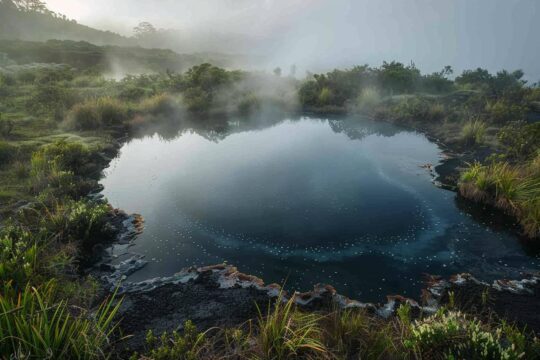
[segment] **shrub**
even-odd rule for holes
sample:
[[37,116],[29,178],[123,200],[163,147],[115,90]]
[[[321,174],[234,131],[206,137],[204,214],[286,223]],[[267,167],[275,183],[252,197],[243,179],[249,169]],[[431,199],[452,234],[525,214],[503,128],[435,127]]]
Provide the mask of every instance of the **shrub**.
[[120,91],[119,96],[122,99],[127,100],[134,101],[138,100],[147,95],[147,91],[143,88],[134,86],[129,86],[124,88]]
[[0,283],[4,283],[11,281],[18,285],[26,284],[28,280],[32,278],[36,270],[38,258],[38,251],[37,236],[32,235],[29,231],[20,226],[8,222],[4,227],[0,228]]
[[485,109],[488,114],[488,118],[494,123],[499,124],[505,124],[509,122],[516,121],[520,121],[524,120],[527,111],[527,107],[517,103],[511,101],[500,99],[500,100],[489,102],[486,105]]
[[93,180],[83,180],[77,176],[88,175],[93,171],[92,162],[92,154],[86,146],[80,143],[72,142],[67,142],[61,140],[45,146],[32,154],[30,165],[31,189],[34,194],[38,194],[46,190],[43,194],[40,195],[42,201],[48,202],[49,196],[60,198],[64,196],[77,197],[90,191]]
[[188,110],[194,112],[198,112],[209,111],[212,105],[213,99],[211,94],[201,89],[197,88],[190,88],[184,92],[183,97]]
[[38,288],[33,288],[28,285],[19,290],[7,282],[2,285],[2,291],[0,295],[0,310],[3,314],[0,318],[0,354],[17,358],[56,359],[99,359],[105,357],[106,350],[110,343],[110,338],[117,326],[113,321],[121,302],[114,305],[114,296],[104,301],[95,314],[89,314],[83,313],[75,317],[65,301],[56,301],[56,286],[54,282],[50,282]]
[[470,120],[463,126],[461,134],[462,140],[465,144],[470,146],[477,145],[483,143],[486,128],[486,124],[479,120]]
[[444,106],[439,103],[434,103],[419,97],[413,97],[400,101],[397,105],[392,108],[393,117],[397,120],[417,120],[438,121],[444,118],[445,114]]
[[100,128],[109,126],[120,125],[128,118],[128,109],[123,103],[115,99],[106,97],[108,98],[103,98],[88,100],[83,103],[75,105],[69,112],[67,116],[66,125],[70,128],[76,130],[96,130]]
[[52,207],[45,210],[45,214],[41,220],[41,226],[51,234],[55,234],[60,241],[67,242],[80,242],[84,248],[90,248],[97,243],[111,238],[113,232],[111,228],[107,226],[106,219],[111,210],[107,204],[98,203],[85,200],[74,201],[69,200],[64,203],[59,203]]
[[142,113],[155,115],[162,114],[172,114],[175,110],[174,101],[169,95],[165,94],[159,94],[143,100],[139,105],[139,109]]
[[171,335],[164,333],[158,338],[154,335],[152,331],[148,331],[146,338],[146,342],[150,349],[148,353],[149,357],[154,360],[175,360],[179,359],[192,360],[199,358],[200,353],[206,344],[206,338],[204,333],[199,333],[195,325],[190,321],[186,321],[184,324],[183,334],[181,336],[176,330]]
[[80,173],[82,167],[90,161],[91,153],[87,146],[78,142],[68,142],[64,140],[59,140],[51,144],[42,147],[38,152],[44,156],[45,160],[50,162],[54,160],[62,170],[71,171],[75,173]]
[[320,92],[318,98],[318,102],[319,104],[324,106],[325,105],[331,104],[333,99],[333,94],[331,89],[327,87],[323,87]]
[[243,115],[248,115],[260,109],[261,104],[259,98],[254,94],[247,94],[243,96],[238,104],[237,108],[239,113]]
[[459,312],[449,312],[439,311],[437,314],[413,323],[410,329],[410,335],[404,342],[405,346],[421,356],[419,358],[433,358],[438,354],[444,358],[475,359],[521,359],[525,354],[518,349],[515,345],[503,337],[503,332],[499,329],[492,331],[486,328],[477,320],[469,319],[463,314]]
[[528,124],[523,121],[513,122],[505,126],[499,131],[498,136],[499,141],[504,148],[506,153],[512,158],[523,159],[528,159],[537,154],[540,149],[540,123]]
[[69,128],[76,130],[87,130],[98,129],[101,125],[99,115],[96,108],[91,104],[87,102],[81,104],[77,104],[70,110],[68,114],[66,123]]
[[62,120],[65,109],[71,107],[77,100],[73,93],[68,91],[68,89],[57,84],[41,84],[36,86],[31,97],[28,101],[28,107],[34,112],[39,114],[54,115],[55,120]]

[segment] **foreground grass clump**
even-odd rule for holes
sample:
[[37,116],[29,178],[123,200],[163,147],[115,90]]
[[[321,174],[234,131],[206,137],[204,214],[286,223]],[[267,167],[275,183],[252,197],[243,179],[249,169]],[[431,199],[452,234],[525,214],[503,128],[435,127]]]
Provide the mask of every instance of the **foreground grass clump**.
[[[146,344],[149,349],[147,357],[153,360],[168,360],[185,359],[187,360],[203,358],[202,354],[208,349],[208,343],[204,333],[199,333],[191,321],[185,321],[182,334],[176,331],[171,334],[163,333],[159,338],[155,336],[153,332],[149,330],[146,336]],[[134,360],[138,359],[138,354],[135,354],[130,358]]]
[[295,307],[293,298],[284,303],[280,295],[273,308],[269,306],[268,311],[265,315],[259,313],[258,326],[258,334],[256,338],[260,354],[258,354],[260,359],[285,359],[295,357],[314,357],[321,356],[327,352],[322,340],[322,330],[319,323],[320,316],[310,313],[305,313],[298,311]]
[[111,337],[117,326],[114,319],[121,302],[114,302],[114,296],[102,303],[98,310],[92,314],[84,312],[76,314],[81,309],[74,309],[68,306],[65,300],[56,299],[56,284],[51,281],[37,288],[27,286],[21,289],[15,288],[10,282],[4,283],[1,289],[0,300],[0,354],[2,358],[31,359],[98,359],[106,357],[106,352],[111,344]]
[[496,162],[483,166],[478,163],[472,164],[462,175],[459,188],[461,194],[465,197],[476,201],[489,203],[511,215],[516,216],[523,228],[526,235],[532,238],[540,236],[540,173],[538,169],[539,156],[533,160],[523,165],[513,165],[507,162]]
[[67,116],[66,123],[67,128],[75,130],[95,130],[117,125],[121,125],[128,117],[128,108],[126,104],[117,99],[109,97],[102,98],[86,100],[84,103],[77,104],[70,110]]
[[182,332],[164,333],[158,338],[150,330],[146,336],[147,348],[145,355],[135,354],[130,359],[174,360],[179,359],[249,359],[272,360],[299,359],[515,359],[531,359],[540,357],[540,344],[527,333],[505,322],[485,322],[456,310],[442,308],[434,314],[412,318],[410,305],[401,305],[395,316],[385,319],[363,309],[353,309],[316,313],[305,312],[297,308],[292,299],[286,302],[281,299],[255,320],[236,328],[220,329],[213,328],[201,334],[189,320],[185,323]]

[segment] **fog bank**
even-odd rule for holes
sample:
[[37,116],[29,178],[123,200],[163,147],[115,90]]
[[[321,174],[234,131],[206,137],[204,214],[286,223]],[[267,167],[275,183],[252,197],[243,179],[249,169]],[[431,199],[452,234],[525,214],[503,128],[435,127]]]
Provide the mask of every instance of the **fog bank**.
[[265,58],[264,67],[280,66],[287,70],[293,63],[297,65],[300,73],[305,70],[317,71],[366,63],[377,66],[384,60],[396,60],[406,63],[413,62],[425,72],[437,71],[447,64],[453,66],[457,71],[480,66],[492,71],[522,68],[530,81],[540,81],[540,43],[536,37],[540,32],[540,3],[536,0],[455,0],[446,2],[427,0],[220,0],[117,0],[113,1],[47,0],[49,7],[76,19],[81,23],[130,35],[132,28],[142,21],[147,21],[162,29],[173,29],[153,45],[170,47],[179,52],[222,52],[261,56]]

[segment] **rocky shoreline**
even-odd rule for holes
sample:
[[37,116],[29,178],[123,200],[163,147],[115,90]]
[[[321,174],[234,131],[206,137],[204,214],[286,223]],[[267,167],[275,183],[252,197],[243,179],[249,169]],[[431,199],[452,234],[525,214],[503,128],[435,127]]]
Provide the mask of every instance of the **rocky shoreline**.
[[539,333],[540,329],[540,314],[536,311],[540,306],[540,273],[521,280],[497,280],[490,284],[481,281],[468,274],[459,274],[446,279],[431,276],[426,279],[426,287],[418,300],[396,295],[387,296],[387,302],[382,304],[366,303],[341,295],[330,285],[318,284],[310,291],[289,293],[277,284],[266,285],[262,279],[240,272],[234,265],[220,264],[211,266],[186,268],[172,276],[159,278],[133,283],[118,281],[142,265],[141,259],[134,257],[113,268],[109,275],[104,274],[101,279],[112,289],[117,289],[124,299],[119,314],[122,319],[122,329],[131,336],[124,345],[129,351],[140,350],[144,345],[145,333],[151,328],[156,334],[165,331],[181,330],[182,324],[189,319],[203,331],[211,328],[237,326],[257,317],[258,309],[264,309],[276,299],[288,300],[292,298],[296,305],[307,311],[327,312],[339,309],[360,309],[383,319],[394,316],[401,304],[409,304],[413,317],[432,314],[442,306],[454,307],[478,317],[497,317]]

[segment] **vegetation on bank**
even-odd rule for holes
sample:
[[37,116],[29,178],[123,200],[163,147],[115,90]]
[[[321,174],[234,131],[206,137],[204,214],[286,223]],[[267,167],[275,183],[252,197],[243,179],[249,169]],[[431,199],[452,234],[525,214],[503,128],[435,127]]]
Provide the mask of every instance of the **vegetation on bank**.
[[293,306],[293,300],[279,301],[264,314],[238,328],[211,329],[201,334],[190,321],[185,323],[183,332],[164,333],[157,337],[150,329],[146,338],[147,346],[146,355],[132,354],[131,360],[144,359],[166,360],[187,359],[378,359],[536,359],[540,357],[540,342],[529,334],[504,322],[483,322],[456,309],[442,308],[434,314],[412,318],[410,305],[401,305],[397,312],[397,316],[384,320],[362,309],[337,310],[321,313],[305,312]]
[[[453,80],[448,79],[452,71],[448,66],[438,73],[424,75],[413,65],[406,66],[399,63],[383,63],[379,69],[361,65],[349,70],[335,70],[326,74],[314,75],[300,86],[299,96],[304,109],[312,111],[351,112],[360,112],[381,120],[389,121],[423,131],[455,149],[474,154],[478,152],[477,160],[485,164],[473,163],[460,179],[459,190],[464,197],[480,202],[490,204],[517,218],[527,237],[538,239],[540,235],[540,174],[537,169],[540,153],[540,114],[537,107],[540,102],[540,88],[535,85],[528,87],[521,71],[490,73],[485,69],[467,70]],[[494,154],[486,159],[485,153]]]
[[[304,82],[282,76],[226,70],[207,63],[195,66],[183,73],[169,72],[131,76],[116,81],[100,75],[100,66],[85,65],[80,68],[56,64],[18,64],[7,57],[0,57],[0,161],[0,192],[2,224],[0,231],[0,312],[0,356],[39,357],[46,353],[54,357],[101,358],[111,350],[117,337],[116,302],[101,299],[98,282],[80,271],[88,253],[94,246],[114,238],[115,230],[109,226],[112,213],[108,203],[87,199],[88,194],[99,189],[97,181],[103,168],[117,149],[117,139],[165,121],[180,122],[190,114],[197,114],[197,121],[205,121],[203,114],[233,114],[243,116],[274,108],[284,111],[357,112],[427,131],[464,150],[486,149],[497,154],[481,163],[475,163],[461,176],[460,191],[464,196],[496,206],[518,218],[529,236],[538,237],[540,227],[540,125],[527,118],[540,100],[539,88],[526,86],[520,72],[491,74],[481,69],[466,72],[450,81],[451,68],[425,76],[412,65],[385,62],[379,69],[363,66],[308,77]],[[149,335],[146,357],[157,359],[221,357],[275,359],[296,357],[311,358],[483,358],[538,358],[538,344],[532,335],[496,321],[481,321],[452,309],[441,310],[437,315],[412,320],[406,306],[401,309],[398,317],[384,320],[361,311],[333,311],[322,314],[304,313],[289,303],[280,304],[245,326],[199,334],[189,322],[183,332],[161,336]],[[32,62],[32,51],[19,44],[20,56]]]

